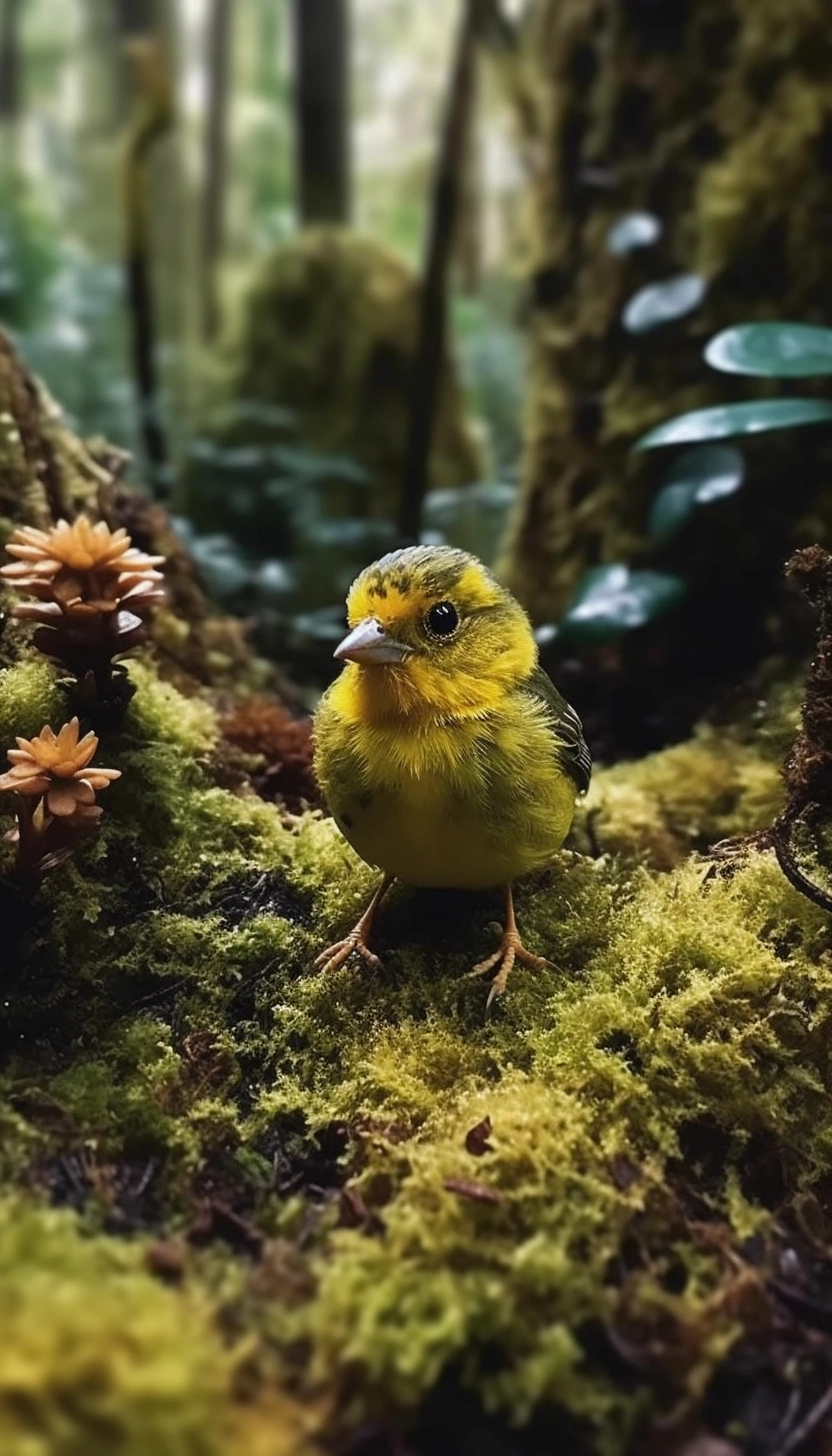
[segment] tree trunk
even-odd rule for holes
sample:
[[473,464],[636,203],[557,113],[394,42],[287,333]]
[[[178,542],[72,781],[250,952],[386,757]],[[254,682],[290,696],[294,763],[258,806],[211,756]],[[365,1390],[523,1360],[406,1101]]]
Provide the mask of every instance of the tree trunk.
[[[778,0],[695,0],[664,6],[645,0],[537,0],[523,46],[527,96],[535,98],[534,116],[524,118],[536,221],[533,338],[524,475],[516,520],[503,567],[504,577],[539,621],[558,620],[581,574],[600,562],[618,560],[676,571],[690,582],[689,604],[658,641],[647,632],[611,649],[622,671],[620,700],[644,724],[660,694],[667,704],[675,683],[689,698],[671,732],[685,733],[691,717],[713,701],[717,681],[733,683],[772,645],[765,625],[782,578],[782,565],[811,513],[813,534],[828,532],[832,503],[823,493],[820,436],[808,432],[747,447],[748,478],[742,492],[710,509],[709,522],[660,553],[645,538],[650,500],[668,463],[666,455],[631,456],[641,432],[687,409],[760,392],[707,369],[701,358],[704,343],[723,326],[755,318],[832,323],[832,232],[829,228],[832,40],[825,0],[784,9]],[[624,306],[640,287],[688,271],[707,280],[705,301],[686,316],[636,336],[621,325]],[[654,246],[615,257],[606,245],[611,226],[634,210],[648,210],[660,220],[663,234]],[[614,751],[648,748],[637,727],[634,738]]]
[[201,333],[204,340],[210,340],[216,333],[218,318],[216,273],[223,247],[224,235],[224,210],[227,176],[227,134],[234,0],[212,0],[208,23],[207,67],[208,76],[207,113],[205,137],[201,247]]
[[293,0],[296,154],[298,210],[302,223],[342,223],[350,219],[350,196],[348,45],[348,0]]
[[111,0],[84,0],[80,38],[81,86],[79,129],[83,147],[111,146],[117,129],[126,119],[127,107],[123,77],[124,60],[117,14]]
[[168,449],[160,415],[156,319],[154,303],[149,165],[151,149],[172,123],[172,94],[169,74],[160,47],[152,40],[136,40],[130,46],[135,72],[136,97],[134,119],[128,135],[124,158],[125,254],[126,289],[131,324],[134,373],[142,437],[151,484],[157,497],[169,494]]
[[412,379],[409,428],[404,460],[399,531],[405,541],[418,541],[424,497],[427,490],[432,434],[441,378],[446,334],[448,272],[452,255],[474,95],[477,12],[472,0],[463,1],[452,64],[432,196],[423,273],[418,339]]
[[480,292],[483,270],[483,227],[484,221],[482,160],[479,135],[476,123],[479,107],[478,97],[480,82],[476,66],[470,77],[470,94],[467,105],[468,112],[460,188],[461,194],[455,249],[456,275],[460,291],[471,298]]
[[22,57],[20,38],[20,25],[22,18],[22,0],[0,0],[0,122],[14,122],[21,112],[22,96],[21,83]]
[[131,99],[133,94],[134,74],[129,52],[129,42],[135,38],[152,36],[157,31],[154,0],[113,0],[113,19],[117,35],[121,43],[119,49],[119,61],[120,83],[118,89],[119,119],[124,126],[131,118]]

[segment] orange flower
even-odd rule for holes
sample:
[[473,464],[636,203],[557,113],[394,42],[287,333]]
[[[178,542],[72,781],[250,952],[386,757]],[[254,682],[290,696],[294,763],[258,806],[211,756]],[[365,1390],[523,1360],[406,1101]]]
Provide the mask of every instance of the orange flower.
[[[27,564],[26,569],[40,574],[53,575],[63,566],[81,572],[96,570],[109,570],[117,573],[143,570],[160,565],[164,557],[151,557],[131,547],[131,539],[122,527],[113,532],[104,521],[93,525],[83,513],[72,524],[62,519],[49,532],[23,526],[14,532],[7,546],[8,552]],[[3,569],[4,575],[19,571],[19,567],[11,566]]]
[[[17,528],[6,545],[7,552],[18,559],[0,569],[0,575],[14,588],[46,602],[56,602],[64,614],[78,618],[112,613],[128,602],[131,611],[142,617],[163,598],[157,583],[163,579],[157,568],[165,559],[160,556],[151,556],[132,547],[130,537],[122,527],[113,532],[104,521],[93,525],[83,513],[72,524],[62,519],[49,532],[30,527]],[[38,608],[16,609],[16,615],[37,616]]]
[[98,738],[91,732],[79,739],[79,719],[75,717],[68,723],[64,724],[57,735],[47,724],[34,739],[17,738],[18,747],[7,752],[12,767],[0,779],[0,790],[12,791],[25,796],[43,795],[48,813],[59,817],[76,816],[80,819],[96,819],[102,811],[95,804],[95,794],[120,776],[120,771],[89,766],[98,745]]

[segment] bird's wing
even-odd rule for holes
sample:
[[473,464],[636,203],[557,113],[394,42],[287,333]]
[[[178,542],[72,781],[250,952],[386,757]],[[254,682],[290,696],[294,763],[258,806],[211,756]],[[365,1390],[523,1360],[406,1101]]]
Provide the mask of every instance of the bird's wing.
[[556,740],[555,749],[557,759],[561,767],[571,776],[580,792],[585,792],[589,787],[592,765],[592,759],[583,734],[582,724],[576,712],[557,689],[543,669],[537,666],[522,685],[523,690],[547,708],[552,716]]

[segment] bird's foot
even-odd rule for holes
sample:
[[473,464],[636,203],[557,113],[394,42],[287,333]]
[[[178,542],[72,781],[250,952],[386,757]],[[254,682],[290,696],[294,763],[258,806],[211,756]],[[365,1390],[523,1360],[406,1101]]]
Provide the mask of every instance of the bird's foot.
[[503,934],[499,948],[490,956],[475,965],[469,975],[473,976],[486,975],[497,966],[498,970],[489,990],[486,1005],[487,1010],[494,1000],[505,992],[509,976],[516,961],[537,969],[546,969],[551,963],[544,957],[535,955],[526,949],[522,942],[518,931],[514,928],[508,927]]
[[354,951],[358,952],[369,967],[374,970],[382,970],[382,961],[370,949],[366,943],[364,926],[360,923],[345,937],[329,946],[315,958],[314,967],[326,973],[337,969],[344,964]]

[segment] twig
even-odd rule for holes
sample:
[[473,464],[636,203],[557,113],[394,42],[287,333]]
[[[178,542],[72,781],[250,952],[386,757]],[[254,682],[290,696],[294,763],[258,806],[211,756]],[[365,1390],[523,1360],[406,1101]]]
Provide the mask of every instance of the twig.
[[791,837],[794,826],[800,815],[786,813],[776,821],[768,833],[768,841],[774,851],[782,872],[796,890],[826,912],[832,914],[832,896],[808,878],[800,868],[795,860],[791,844]]
[[778,1447],[772,1456],[790,1456],[797,1451],[807,1438],[815,1432],[832,1410],[832,1386],[831,1384],[822,1397],[809,1410],[803,1419],[791,1432],[785,1441]]

